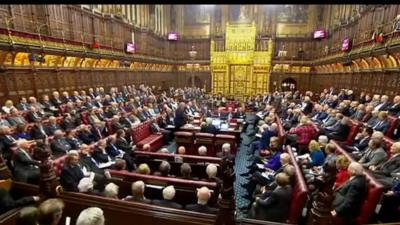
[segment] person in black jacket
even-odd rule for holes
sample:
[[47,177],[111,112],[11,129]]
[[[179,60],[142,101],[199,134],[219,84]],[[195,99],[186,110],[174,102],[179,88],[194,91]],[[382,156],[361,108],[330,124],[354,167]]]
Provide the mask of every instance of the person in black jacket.
[[327,132],[326,133],[326,134],[329,138],[330,139],[341,141],[345,141],[350,131],[350,128],[348,124],[349,120],[348,117],[343,117],[342,120],[332,127],[332,129]]
[[96,141],[95,137],[94,136],[90,131],[89,125],[81,125],[79,129],[79,131],[78,138],[84,143],[89,145]]
[[50,145],[53,155],[58,156],[64,155],[69,151],[73,148],[72,147],[65,138],[64,135],[64,133],[60,130],[56,130],[54,134],[54,138],[51,142]]
[[57,130],[60,130],[61,129],[60,125],[57,124],[57,120],[56,117],[52,116],[50,117],[49,118],[49,124],[45,126],[45,130],[47,135],[50,136],[55,134],[53,133]]
[[264,195],[260,198],[257,198],[252,207],[249,217],[257,219],[278,222],[285,222],[289,213],[289,209],[291,204],[292,188],[290,185],[290,180],[288,175],[282,172],[276,175],[276,182],[278,186],[270,193],[264,191]]
[[153,200],[153,204],[164,206],[177,209],[182,209],[182,205],[179,204],[173,201],[176,192],[174,186],[171,185],[166,187],[162,190],[163,200]]
[[31,129],[31,135],[33,139],[43,139],[47,137],[48,136],[46,132],[45,128],[42,123],[43,122],[38,121],[36,122],[35,122],[33,127]]
[[212,123],[212,118],[206,118],[206,122],[201,127],[201,132],[215,134],[217,134],[218,130]]
[[85,176],[79,164],[80,160],[79,153],[75,150],[71,150],[68,154],[66,160],[65,158],[65,163],[60,175],[60,183],[64,190],[66,191],[70,191],[79,192],[78,185],[81,179],[85,177]]
[[125,198],[122,200],[129,201],[146,203],[150,203],[153,202],[149,199],[146,199],[144,195],[145,189],[145,183],[142,181],[137,181],[131,184],[133,185],[131,187],[132,195]]
[[76,130],[74,129],[70,129],[66,130],[66,135],[65,140],[70,144],[71,148],[71,149],[78,150],[80,147],[81,143],[78,138],[77,140],[76,134]]
[[31,196],[23,197],[19,199],[15,200],[10,193],[10,191],[2,187],[0,187],[0,214],[2,214],[10,210],[18,207],[23,206],[29,205],[39,201],[41,199],[37,196]]
[[33,159],[31,155],[29,154],[28,150],[30,146],[31,142],[24,139],[20,140],[18,140],[17,144],[18,148],[17,149],[14,153],[13,161],[14,165],[14,179],[17,181],[32,183],[36,183],[39,181],[40,173],[39,165],[40,165],[39,161]]
[[122,158],[126,161],[127,167],[127,169],[131,171],[135,169],[136,167],[134,161],[134,149],[137,147],[130,143],[124,138],[125,134],[125,131],[121,129],[116,131],[116,141],[115,145],[116,147],[124,152],[124,157]]
[[367,195],[368,191],[367,181],[364,174],[364,170],[362,165],[356,162],[352,162],[348,167],[348,171],[350,175],[348,181],[338,188],[335,192],[335,198],[332,204],[334,209],[331,212],[332,216],[341,218],[345,225],[356,224],[355,220],[360,213],[361,208],[364,201]]
[[218,213],[218,210],[219,209],[208,206],[207,204],[211,197],[211,193],[209,189],[208,188],[204,186],[198,189],[197,190],[197,196],[198,200],[196,204],[192,204],[186,205],[185,209],[187,210],[199,212],[203,213],[216,214]]
[[94,151],[92,154],[93,159],[98,163],[107,163],[111,161],[111,157],[107,154],[106,147],[107,147],[107,143],[105,139],[103,139],[98,142]]
[[0,149],[1,149],[4,151],[2,152],[4,159],[9,160],[10,160],[12,155],[12,151],[11,149],[16,146],[16,137],[13,136],[9,127],[7,126],[0,126]]
[[185,103],[181,102],[179,105],[178,109],[175,111],[175,115],[174,122],[176,131],[177,130],[179,130],[181,126],[183,126],[186,122],[186,117],[184,111],[186,107]]

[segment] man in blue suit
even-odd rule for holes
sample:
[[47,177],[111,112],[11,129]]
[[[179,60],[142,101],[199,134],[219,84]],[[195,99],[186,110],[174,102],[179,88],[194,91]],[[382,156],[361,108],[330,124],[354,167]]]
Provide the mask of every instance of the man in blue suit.
[[269,146],[270,142],[270,138],[274,136],[277,136],[278,134],[277,124],[275,123],[274,123],[269,126],[266,124],[265,124],[260,127],[261,133],[261,137],[259,140],[252,142],[251,146],[250,147],[250,151],[246,154],[249,155],[254,155],[256,150],[259,151],[263,149],[267,149]]

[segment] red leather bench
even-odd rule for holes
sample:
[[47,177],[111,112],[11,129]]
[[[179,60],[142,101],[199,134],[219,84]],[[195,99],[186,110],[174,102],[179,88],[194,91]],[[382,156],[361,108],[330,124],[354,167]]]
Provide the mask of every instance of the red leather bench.
[[214,140],[215,134],[205,133],[197,132],[199,133],[195,133],[195,155],[198,155],[198,149],[199,147],[204,145],[207,149],[207,156],[215,156],[216,154],[216,152],[214,146]]
[[217,134],[215,137],[215,154],[218,152],[222,151],[222,145],[225,143],[229,143],[231,147],[231,154],[236,155],[237,151],[237,141],[235,136],[233,135]]
[[201,162],[211,163],[220,164],[222,163],[222,159],[217,157],[202,156],[192,155],[179,155],[172,153],[149,152],[145,151],[135,151],[136,158],[137,157],[144,156],[148,156],[152,158],[163,159],[169,160],[173,160],[178,156],[182,158],[184,162],[192,162],[196,163]]
[[383,140],[385,145],[385,150],[388,155],[389,158],[391,156],[390,149],[392,145],[395,141],[388,137],[384,136]]
[[65,156],[58,157],[57,159],[53,160],[53,168],[55,173],[57,177],[59,177],[64,166],[65,160],[67,156],[68,155],[63,155]]
[[285,141],[285,132],[283,127],[282,122],[278,115],[276,113],[275,118],[276,116],[276,121],[278,128],[278,136],[280,144],[282,144],[283,145]]
[[386,136],[390,138],[394,137],[393,136],[394,131],[397,127],[399,123],[399,121],[398,117],[396,117],[391,115],[390,114],[387,118],[389,122],[389,127],[385,134],[385,136]]
[[215,190],[217,186],[218,185],[214,182],[208,182],[202,181],[192,180],[177,178],[166,177],[151,175],[140,174],[135,172],[131,172],[124,170],[118,171],[114,170],[110,170],[112,177],[117,178],[121,178],[125,181],[129,182],[133,182],[138,180],[142,180],[143,181],[147,184],[159,184],[161,183],[165,185],[172,185],[182,187],[186,187],[192,189],[194,189],[194,187],[199,188],[203,186],[205,186],[211,189]]
[[180,131],[178,131],[174,133],[175,139],[177,146],[176,153],[178,153],[177,151],[180,146],[184,146],[186,150],[186,154],[191,155],[195,155],[194,150],[195,152],[194,145],[194,136],[192,132]]
[[288,220],[287,218],[287,223],[292,224],[298,224],[298,222],[301,216],[302,211],[305,206],[308,196],[308,188],[305,181],[301,168],[300,168],[292,151],[290,146],[289,145],[285,147],[287,151],[290,156],[291,160],[291,164],[294,166],[295,170],[295,184],[292,193],[291,205],[289,211]]
[[151,129],[151,121],[146,121],[132,128],[132,137],[137,146],[138,150],[141,150],[145,144],[149,144],[150,146],[150,151],[156,151],[163,146],[163,136],[160,132],[160,134],[152,134]]
[[[375,178],[370,175],[368,171],[363,171],[366,176],[368,183],[368,194],[363,204],[359,215],[356,220],[359,225],[368,223],[371,217],[374,213],[375,209],[381,198],[384,189],[383,185],[378,182]],[[336,147],[336,151],[338,155],[341,154],[345,155],[349,160],[351,162],[355,162],[355,161],[345,150],[340,147],[336,141],[332,141],[332,142]]]

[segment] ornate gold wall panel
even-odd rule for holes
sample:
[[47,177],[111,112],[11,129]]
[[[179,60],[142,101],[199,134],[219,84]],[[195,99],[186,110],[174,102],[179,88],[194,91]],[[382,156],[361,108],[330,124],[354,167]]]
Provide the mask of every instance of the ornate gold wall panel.
[[221,93],[225,95],[233,95],[239,97],[244,97],[260,93],[267,92],[269,87],[269,78],[271,69],[272,55],[272,40],[268,40],[268,51],[255,51],[256,33],[256,27],[254,22],[250,24],[227,24],[226,30],[225,51],[216,51],[213,39],[211,42],[211,61],[212,83],[212,93]]

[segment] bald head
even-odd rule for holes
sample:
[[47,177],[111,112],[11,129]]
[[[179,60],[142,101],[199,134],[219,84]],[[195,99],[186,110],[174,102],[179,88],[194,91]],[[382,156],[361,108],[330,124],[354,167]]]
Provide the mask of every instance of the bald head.
[[198,204],[205,205],[206,205],[211,197],[211,192],[208,188],[203,186],[204,187],[202,187],[198,189],[197,188],[197,192]]

